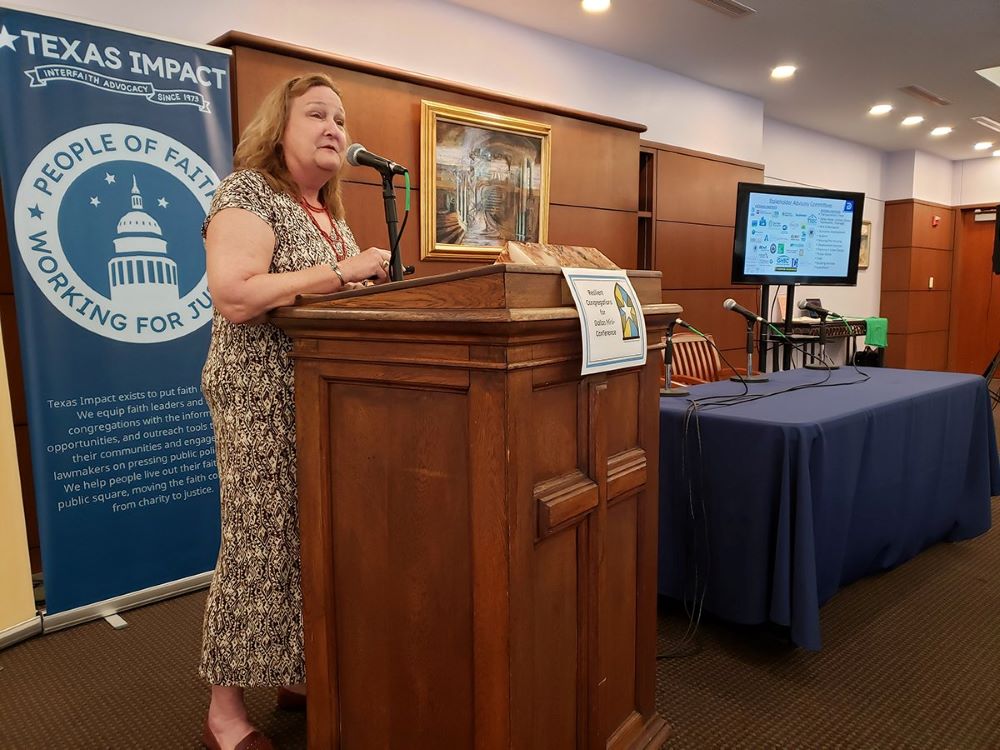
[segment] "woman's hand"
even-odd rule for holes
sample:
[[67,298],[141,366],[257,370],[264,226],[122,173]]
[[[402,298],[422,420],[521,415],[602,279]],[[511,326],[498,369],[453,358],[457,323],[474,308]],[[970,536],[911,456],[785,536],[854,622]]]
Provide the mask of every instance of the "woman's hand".
[[376,283],[384,282],[388,279],[389,261],[391,256],[389,252],[380,248],[370,247],[356,256],[350,257],[337,263],[347,282],[362,282],[369,279],[374,279]]

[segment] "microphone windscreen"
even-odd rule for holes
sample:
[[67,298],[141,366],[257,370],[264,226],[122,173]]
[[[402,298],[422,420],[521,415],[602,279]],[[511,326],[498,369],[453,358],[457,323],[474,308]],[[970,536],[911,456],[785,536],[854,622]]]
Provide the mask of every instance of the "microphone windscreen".
[[347,150],[346,156],[349,163],[354,166],[361,166],[358,161],[358,154],[363,151],[366,151],[365,147],[359,143],[353,143]]
[[723,308],[729,310],[733,310],[737,303],[733,298],[727,298],[723,303]]
[[804,310],[806,310],[809,304],[808,300],[804,299],[799,301],[797,305],[799,309]]

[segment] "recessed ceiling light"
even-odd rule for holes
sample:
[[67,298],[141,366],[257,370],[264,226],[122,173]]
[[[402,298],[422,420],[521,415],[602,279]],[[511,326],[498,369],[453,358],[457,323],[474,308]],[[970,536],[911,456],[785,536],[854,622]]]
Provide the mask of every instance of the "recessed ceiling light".
[[581,0],[581,6],[584,11],[591,13],[599,13],[607,11],[610,7],[610,0]]
[[990,149],[993,145],[993,143],[984,141],[974,144],[974,149],[982,151]]
[[797,69],[795,65],[780,65],[772,69],[771,73],[771,77],[775,79],[786,79],[792,77],[795,73]]
[[992,156],[996,157],[1000,157],[1000,149],[993,151]]
[[929,134],[936,137],[946,135],[952,132],[953,128],[949,126],[941,126],[933,129]]
[[869,114],[878,116],[887,114],[893,109],[892,104],[882,103],[872,106],[869,111]]
[[913,126],[918,124],[924,121],[924,117],[919,115],[914,115],[912,116],[908,116],[902,120],[901,124],[904,126]]

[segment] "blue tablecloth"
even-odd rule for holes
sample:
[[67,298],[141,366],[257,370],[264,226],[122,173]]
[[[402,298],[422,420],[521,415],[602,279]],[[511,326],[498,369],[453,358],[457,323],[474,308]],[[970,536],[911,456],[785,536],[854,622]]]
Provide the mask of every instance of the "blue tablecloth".
[[[969,539],[990,529],[990,496],[1000,494],[1000,467],[986,381],[973,375],[874,368],[861,370],[871,378],[865,383],[852,367],[830,372],[829,382],[843,385],[798,390],[719,409],[706,404],[697,410],[697,420],[686,414],[692,398],[743,393],[742,384],[724,381],[691,388],[691,398],[661,398],[659,592],[679,599],[705,589],[704,609],[725,619],[749,625],[770,622],[789,627],[792,641],[809,649],[820,649],[819,607],[844,585],[865,575],[895,567],[937,541]],[[771,374],[771,382],[750,385],[750,394],[769,393],[824,380],[827,372],[801,369]]]

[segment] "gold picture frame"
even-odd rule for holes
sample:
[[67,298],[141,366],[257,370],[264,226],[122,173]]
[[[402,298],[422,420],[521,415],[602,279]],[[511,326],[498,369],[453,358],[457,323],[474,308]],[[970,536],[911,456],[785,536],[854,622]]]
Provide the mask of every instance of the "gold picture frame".
[[421,260],[448,259],[494,261],[507,240],[545,243],[547,239],[550,181],[551,125],[424,100],[421,106]]
[[858,270],[868,269],[870,261],[870,249],[871,221],[865,220],[862,222],[858,263]]

